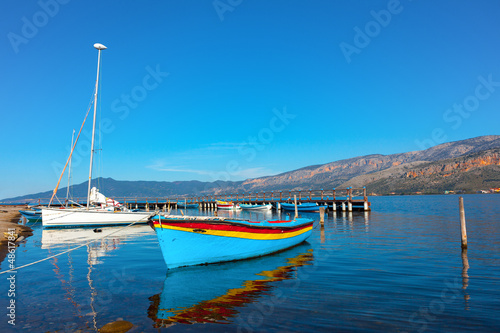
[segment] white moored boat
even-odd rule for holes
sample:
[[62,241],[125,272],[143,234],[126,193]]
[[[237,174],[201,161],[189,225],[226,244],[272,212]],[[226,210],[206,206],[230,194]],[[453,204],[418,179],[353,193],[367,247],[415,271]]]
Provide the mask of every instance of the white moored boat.
[[263,211],[271,210],[272,208],[272,204],[261,204],[263,205],[257,204],[240,204],[241,209],[246,210],[265,210]]
[[74,209],[44,208],[42,210],[42,223],[44,227],[94,226],[129,224],[134,222],[139,223],[147,223],[149,218],[152,214],[148,212],[117,211],[107,210],[79,208]]
[[59,184],[74,150],[83,127],[81,128],[76,141],[72,146],[71,152],[67,162],[62,172],[51,199],[49,203],[49,207],[42,208],[42,225],[45,227],[65,227],[88,226],[96,226],[113,225],[137,223],[147,223],[149,217],[154,214],[147,212],[134,212],[129,210],[116,201],[105,197],[95,187],[91,189],[91,185],[93,162],[96,115],[97,105],[97,98],[99,83],[99,70],[101,51],[107,48],[104,45],[97,43],[93,45],[98,51],[98,55],[97,76],[94,95],[94,113],[90,159],[89,181],[88,185],[87,202],[86,207],[81,206],[78,208],[55,208],[50,206],[55,195],[56,195]]

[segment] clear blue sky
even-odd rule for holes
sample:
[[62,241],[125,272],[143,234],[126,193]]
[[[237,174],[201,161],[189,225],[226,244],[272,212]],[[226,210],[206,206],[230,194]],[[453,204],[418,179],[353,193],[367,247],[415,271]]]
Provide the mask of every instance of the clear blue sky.
[[[267,1],[261,0],[121,1],[43,0],[36,2],[5,0],[0,3],[1,57],[1,108],[0,199],[53,189],[68,155],[72,130],[79,129],[92,95],[96,72],[97,52],[92,46],[98,41],[109,48],[102,53],[101,120],[104,124],[100,162],[96,162],[95,175],[123,180],[237,180],[280,173],[306,166],[374,153],[389,154],[423,149],[438,143],[500,133],[500,2],[496,0],[472,1],[455,0],[437,1],[414,0],[388,1]],[[74,158],[73,184],[88,179],[89,137],[83,136]],[[90,118],[84,129],[89,133],[92,123]]]

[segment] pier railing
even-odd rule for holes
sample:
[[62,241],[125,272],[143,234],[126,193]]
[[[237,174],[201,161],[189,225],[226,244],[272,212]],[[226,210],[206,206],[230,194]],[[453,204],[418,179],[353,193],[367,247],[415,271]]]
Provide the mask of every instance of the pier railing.
[[[234,193],[225,193],[195,196],[150,197],[110,197],[115,200],[125,205],[142,208],[152,206],[175,205],[189,203],[187,204],[213,205],[218,201],[226,201],[242,203],[267,203],[292,202],[296,196],[298,202],[316,202],[320,204],[341,205],[354,206],[354,208],[361,208],[364,210],[370,210],[370,203],[368,200],[366,188],[348,188],[344,189],[332,189],[328,190],[322,189],[296,190],[288,190]],[[74,201],[83,204],[87,198],[75,198]],[[37,202],[42,204],[45,200],[41,198]]]

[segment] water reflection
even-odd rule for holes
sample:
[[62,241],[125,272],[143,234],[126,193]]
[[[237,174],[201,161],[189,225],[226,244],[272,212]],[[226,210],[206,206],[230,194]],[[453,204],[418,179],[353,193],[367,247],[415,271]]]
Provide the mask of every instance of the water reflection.
[[340,212],[332,212],[332,215],[329,221],[333,222],[333,228],[343,232],[348,231],[352,232],[356,230],[364,230],[367,234],[371,228],[369,228],[370,222],[370,212]]
[[[146,225],[136,225],[138,226],[124,227],[81,228],[59,229],[42,229],[41,248],[48,250],[49,254],[59,253],[63,250],[75,249],[81,244],[87,253],[85,280],[75,279],[75,265],[72,255],[73,251],[69,251],[63,255],[55,257],[50,260],[56,277],[60,282],[66,298],[71,303],[70,308],[74,316],[83,320],[80,324],[96,332],[98,331],[97,318],[99,312],[97,308],[99,292],[99,288],[95,286],[95,266],[103,263],[102,258],[119,249],[126,239],[153,233],[152,229]],[[81,268],[81,262],[77,262],[76,267]],[[90,312],[82,316],[87,310],[90,306]],[[79,325],[75,321],[73,325]],[[104,290],[100,290],[102,295]]]
[[463,249],[461,254],[463,267],[462,272],[462,288],[464,293],[465,309],[469,311],[469,304],[470,296],[471,295],[467,294],[466,290],[469,284],[469,278],[468,274],[469,264],[467,254],[467,248]]
[[308,243],[304,243],[291,249],[272,255],[254,259],[206,266],[199,266],[182,268],[168,272],[162,292],[149,298],[151,302],[147,315],[154,321],[154,328],[166,327],[179,323],[187,324],[200,323],[217,323],[226,324],[239,313],[238,308],[258,301],[260,296],[269,294],[275,287],[274,282],[297,278],[296,271],[298,267],[311,264],[313,257],[312,249]]
[[128,227],[115,227],[91,228],[50,229],[42,229],[42,249],[48,249],[50,253],[52,250],[62,248],[70,248],[87,243],[88,259],[88,263],[94,265],[102,263],[99,258],[106,256],[110,252],[118,249],[123,241],[128,238],[137,237],[146,234],[150,234],[152,231],[150,227],[146,225],[139,225]]

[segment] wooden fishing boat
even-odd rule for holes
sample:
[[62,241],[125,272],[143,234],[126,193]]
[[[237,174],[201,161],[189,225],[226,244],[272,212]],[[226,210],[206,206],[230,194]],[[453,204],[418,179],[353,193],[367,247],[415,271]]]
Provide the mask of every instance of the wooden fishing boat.
[[[297,205],[297,211],[304,212],[317,212],[322,207],[326,209],[329,206],[325,205],[318,205],[315,203],[303,203]],[[291,211],[295,210],[295,204],[285,203],[281,203],[281,207],[285,210],[291,210]]]
[[240,205],[239,204],[235,204],[231,202],[221,201],[216,201],[217,209],[224,210],[236,210],[240,209]]
[[265,204],[261,205],[257,204],[240,204],[240,208],[243,210],[271,210],[273,206],[271,205],[273,204]]
[[313,227],[313,219],[300,218],[286,221],[281,220],[257,221],[230,219],[220,217],[186,216],[160,215],[153,216],[150,220],[155,230],[164,259],[168,269],[180,267],[229,261],[258,257],[286,249],[301,243],[311,235]]
[[42,214],[41,209],[39,210],[19,210],[19,213],[28,220],[32,221],[33,220],[38,220],[42,218]]
[[178,208],[198,208],[199,206],[199,204],[197,203],[191,203],[184,201],[178,201],[177,204]]

